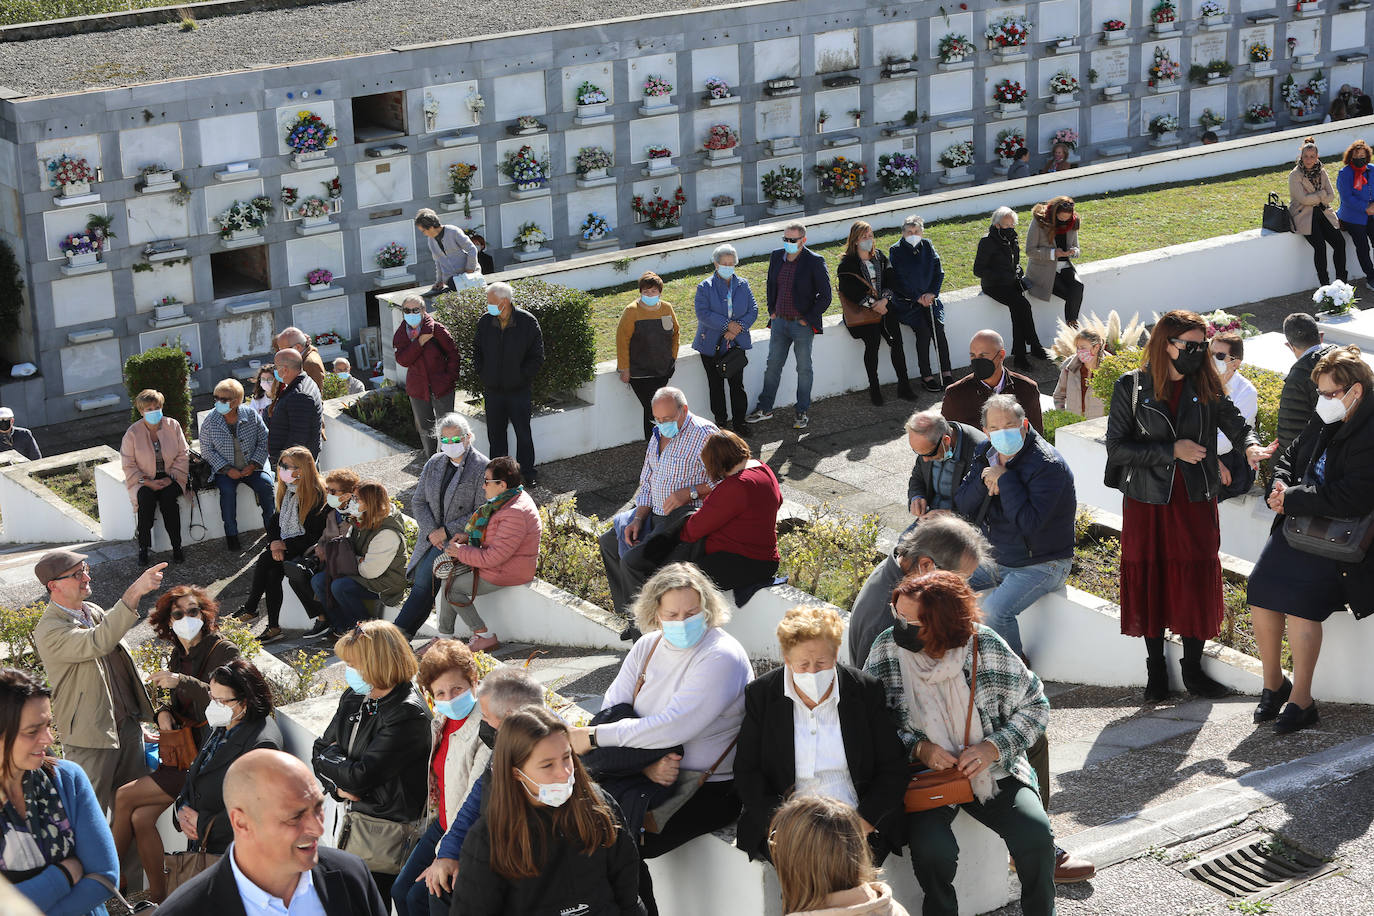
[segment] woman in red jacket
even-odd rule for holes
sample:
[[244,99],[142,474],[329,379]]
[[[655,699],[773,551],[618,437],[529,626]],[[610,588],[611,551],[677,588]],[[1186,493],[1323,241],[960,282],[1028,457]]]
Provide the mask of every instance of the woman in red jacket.
[[407,369],[405,386],[426,458],[432,457],[437,450],[433,431],[436,419],[453,411],[455,385],[459,370],[459,356],[448,329],[425,310],[424,300],[418,296],[411,296],[404,300],[402,307],[403,322],[393,335],[393,347],[397,364]]
[[706,497],[700,509],[689,518],[682,528],[680,539],[684,544],[704,541],[704,556],[699,549],[693,559],[721,590],[771,581],[779,566],[776,523],[782,501],[779,482],[769,466],[753,458],[748,444],[732,431],[719,431],[709,437],[702,451],[702,460],[709,478],[720,481]]
[[487,499],[473,514],[464,529],[456,534],[445,549],[447,555],[465,566],[454,569],[454,580],[441,593],[454,604],[456,612],[474,633],[468,645],[474,651],[490,651],[500,644],[474,607],[476,596],[503,587],[528,583],[535,578],[542,528],[538,508],[524,488],[518,464],[512,457],[499,457],[488,463],[484,473],[484,491]]

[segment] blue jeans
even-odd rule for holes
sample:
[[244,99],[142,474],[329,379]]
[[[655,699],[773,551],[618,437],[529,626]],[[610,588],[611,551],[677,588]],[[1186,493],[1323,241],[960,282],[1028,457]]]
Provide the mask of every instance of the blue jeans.
[[815,334],[810,325],[798,320],[786,320],[775,317],[770,326],[769,350],[764,377],[764,385],[756,406],[757,410],[767,412],[772,409],[789,349],[795,346],[797,382],[796,411],[805,414],[810,406],[813,377],[812,364],[812,350]]
[[267,520],[275,513],[274,482],[272,475],[264,470],[259,471],[239,479],[233,479],[223,472],[216,473],[214,478],[220,493],[220,506],[226,537],[238,534],[237,515],[237,484],[246,484],[254,492],[261,510],[265,528]]
[[[332,629],[339,631],[349,630],[361,621],[373,618],[364,601],[370,600],[377,601],[381,598],[350,576],[330,579],[328,572],[319,572],[311,578],[312,589],[325,608],[325,616]],[[332,608],[324,590],[328,587],[333,596]]]
[[435,817],[422,835],[393,883],[391,895],[398,916],[429,916],[429,892],[425,883],[415,881],[434,860],[437,845],[443,834],[440,818]]
[[432,610],[436,596],[432,571],[434,562],[441,556],[441,551],[429,544],[414,569],[413,583],[408,595],[395,621],[395,625],[409,635],[413,636],[425,622]]
[[1063,586],[1072,568],[1072,558],[1064,558],[1021,567],[1006,567],[994,562],[978,568],[970,580],[970,585],[976,592],[995,586],[995,590],[981,599],[981,606],[986,623],[1000,635],[1015,652],[1023,653],[1017,616],[1040,597]]

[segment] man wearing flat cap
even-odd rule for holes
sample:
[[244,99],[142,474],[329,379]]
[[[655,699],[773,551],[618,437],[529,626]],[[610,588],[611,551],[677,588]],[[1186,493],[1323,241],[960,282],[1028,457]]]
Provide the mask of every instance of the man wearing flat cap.
[[49,601],[34,631],[35,644],[52,686],[52,716],[66,757],[85,770],[101,808],[113,808],[115,789],[148,773],[141,722],[153,720],[153,707],[128,650],[120,640],[141,618],[138,609],[139,600],[160,586],[166,562],[147,569],[124,593],[120,601],[107,612],[86,599],[92,594],[86,556],[65,548],[47,552],[35,566],[35,575],[48,591]]

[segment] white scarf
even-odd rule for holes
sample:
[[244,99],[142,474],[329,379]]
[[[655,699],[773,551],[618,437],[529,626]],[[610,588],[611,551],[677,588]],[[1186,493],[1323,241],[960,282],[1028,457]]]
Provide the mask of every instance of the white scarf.
[[[935,660],[925,652],[915,653],[899,647],[897,651],[903,682],[907,689],[910,725],[926,734],[926,739],[958,757],[963,749],[964,725],[969,707],[971,686],[964,680],[963,671],[970,649],[966,646],[948,651],[940,658]],[[997,784],[992,771],[998,767],[994,764],[970,777],[974,796],[984,804],[997,794]],[[969,723],[969,747],[978,744],[984,737],[980,716],[976,707]]]

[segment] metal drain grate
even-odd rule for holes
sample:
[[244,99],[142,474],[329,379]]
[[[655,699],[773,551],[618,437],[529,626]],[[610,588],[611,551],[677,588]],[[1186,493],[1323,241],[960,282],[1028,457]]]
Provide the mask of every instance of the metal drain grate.
[[1337,870],[1339,866],[1275,842],[1272,836],[1255,830],[1205,853],[1201,861],[1187,866],[1184,870],[1187,875],[1230,898],[1260,899],[1273,896]]

